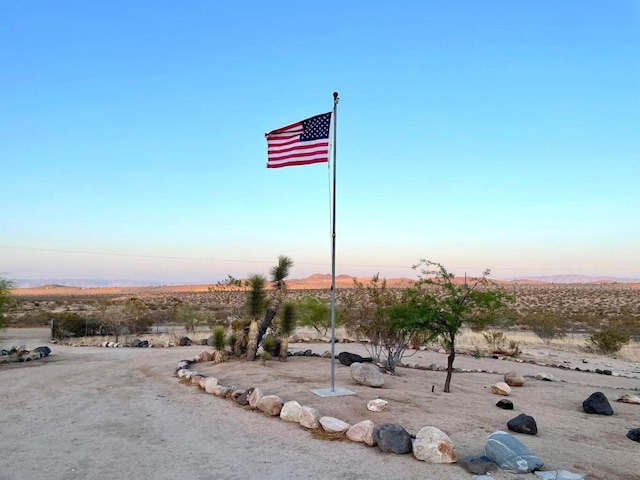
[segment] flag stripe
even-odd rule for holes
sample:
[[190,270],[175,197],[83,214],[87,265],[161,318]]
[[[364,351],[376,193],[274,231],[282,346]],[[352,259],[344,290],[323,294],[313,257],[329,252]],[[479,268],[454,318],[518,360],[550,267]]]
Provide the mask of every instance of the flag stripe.
[[289,166],[329,162],[329,138],[332,112],[323,114],[318,115],[265,134],[268,148],[267,168],[277,168]]

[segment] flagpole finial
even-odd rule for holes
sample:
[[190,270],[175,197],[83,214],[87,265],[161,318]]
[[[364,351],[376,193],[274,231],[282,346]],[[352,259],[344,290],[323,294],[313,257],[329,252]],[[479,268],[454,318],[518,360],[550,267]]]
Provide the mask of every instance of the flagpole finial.
[[334,103],[338,103],[339,99],[338,94],[338,92],[333,92]]

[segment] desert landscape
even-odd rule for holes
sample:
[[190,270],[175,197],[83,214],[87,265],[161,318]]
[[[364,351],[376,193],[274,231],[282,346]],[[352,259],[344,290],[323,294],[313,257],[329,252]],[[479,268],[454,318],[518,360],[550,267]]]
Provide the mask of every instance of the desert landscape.
[[[215,478],[244,479],[335,478],[356,479],[391,478],[468,479],[474,476],[459,464],[428,464],[408,455],[398,455],[344,439],[331,438],[208,393],[176,376],[178,361],[191,360],[211,347],[196,345],[170,348],[184,332],[179,325],[167,333],[137,335],[159,348],[101,348],[102,339],[75,339],[52,345],[49,329],[33,325],[29,328],[9,328],[0,335],[0,346],[24,345],[29,349],[48,344],[52,351],[50,356],[33,362],[0,364],[3,389],[0,394],[3,456],[0,462],[0,477],[4,480],[46,474],[48,478]],[[413,436],[424,426],[435,426],[450,436],[459,459],[482,455],[489,434],[507,428],[507,422],[522,412],[535,418],[538,434],[512,433],[544,462],[543,470],[565,470],[584,473],[589,480],[638,479],[640,460],[638,443],[626,438],[627,431],[640,427],[640,405],[615,401],[623,395],[640,395],[640,367],[637,342],[632,342],[613,357],[586,350],[584,336],[577,331],[564,339],[545,342],[526,331],[508,331],[504,334],[520,342],[522,353],[516,358],[491,354],[481,334],[465,330],[462,335],[450,393],[443,392],[447,356],[436,343],[409,351],[394,375],[385,375],[382,388],[372,388],[355,383],[347,367],[335,362],[336,385],[352,391],[355,395],[321,398],[311,390],[329,387],[331,360],[326,357],[330,345],[308,329],[299,329],[289,345],[291,354],[311,351],[319,356],[290,356],[286,362],[229,360],[218,365],[210,362],[191,364],[190,369],[236,389],[260,388],[265,394],[276,394],[286,401],[293,400],[351,424],[363,421],[400,424]],[[525,306],[552,302],[561,310],[637,308],[638,286],[614,285],[518,285],[518,301]],[[138,295],[162,305],[160,298],[177,295],[205,304],[220,295],[209,288],[142,292],[126,291],[60,291],[58,286],[33,292],[16,291],[17,311],[26,319],[43,318],[33,313],[41,308],[80,311],[97,295],[111,298]],[[604,392],[615,413],[609,416],[586,414],[581,405],[594,392]],[[513,371],[521,374],[526,382],[505,397],[493,393],[491,386]],[[367,350],[359,343],[341,341],[335,345],[337,353],[347,351],[367,356]],[[538,478],[531,474],[517,474],[498,469],[490,478],[503,479]],[[379,398],[389,402],[384,412],[369,412],[366,402]],[[500,399],[511,399],[515,409],[506,411],[495,406]],[[203,326],[192,336],[195,343],[211,334]],[[338,336],[342,341],[349,336],[341,330]],[[125,346],[133,337],[120,339]]]

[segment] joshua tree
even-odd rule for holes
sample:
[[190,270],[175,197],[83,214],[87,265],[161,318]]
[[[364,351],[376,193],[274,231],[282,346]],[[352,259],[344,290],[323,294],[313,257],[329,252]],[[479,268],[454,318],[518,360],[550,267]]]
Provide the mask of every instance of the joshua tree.
[[257,349],[268,328],[275,317],[285,297],[286,291],[286,278],[289,276],[290,270],[294,263],[290,257],[283,255],[279,255],[277,264],[271,268],[270,273],[271,282],[274,289],[272,299],[268,307],[263,319],[258,328],[257,332],[253,333],[250,328],[249,337],[249,342],[247,348],[247,360],[251,361],[255,359]]
[[[263,314],[266,303],[266,278],[260,274],[251,274],[247,281],[248,288],[247,295],[247,313],[250,318],[250,323],[248,337],[247,350],[246,352],[248,361],[254,361],[258,345],[258,319]],[[244,341],[240,338],[240,342]]]
[[286,361],[288,354],[288,344],[289,338],[296,328],[296,312],[295,305],[288,302],[284,304],[280,313],[280,319],[278,329],[281,338],[281,342],[279,356],[279,361]]
[[214,363],[220,363],[224,361],[224,349],[227,341],[226,334],[226,328],[222,326],[218,326],[213,329],[213,345],[214,349],[213,360]]

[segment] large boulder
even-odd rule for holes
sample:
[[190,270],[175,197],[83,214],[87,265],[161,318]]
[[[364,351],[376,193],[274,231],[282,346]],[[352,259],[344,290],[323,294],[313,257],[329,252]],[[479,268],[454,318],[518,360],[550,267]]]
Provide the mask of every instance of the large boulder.
[[381,424],[374,429],[373,435],[373,439],[381,451],[399,454],[407,454],[412,452],[412,440],[410,434],[400,424]]
[[323,430],[329,433],[345,433],[349,429],[351,425],[341,420],[334,417],[326,416],[322,416],[319,420],[320,425],[322,426]]
[[257,404],[257,409],[271,416],[276,416],[280,414],[284,404],[284,402],[279,396],[275,395],[268,395],[261,397]]
[[514,371],[509,371],[504,376],[504,382],[511,387],[519,387],[524,385],[525,381],[524,376],[518,372]]
[[301,405],[295,400],[292,400],[285,403],[282,408],[280,414],[280,418],[285,421],[294,422],[299,423],[302,409]]
[[375,428],[375,424],[369,420],[365,420],[351,426],[347,431],[346,434],[347,439],[356,442],[364,443],[370,446],[374,446],[376,445],[375,441],[373,437],[373,433]]
[[192,341],[189,337],[184,336],[179,339],[179,345],[182,346],[191,346],[193,342]]
[[458,459],[453,442],[446,434],[437,428],[432,426],[428,426],[421,429],[417,434],[413,444],[413,454],[418,459],[430,463],[456,463]]
[[337,355],[338,361],[343,365],[347,366],[351,366],[351,364],[355,363],[359,363],[372,362],[372,357],[363,357],[357,354],[349,352],[342,352]]
[[352,378],[356,383],[376,388],[381,387],[384,383],[384,377],[379,368],[373,364],[363,363],[352,363],[350,367],[350,374]]
[[250,407],[254,409],[256,409],[259,401],[264,395],[263,391],[259,388],[255,388],[252,392],[248,397],[248,402]]
[[539,469],[543,466],[542,460],[538,457],[516,438],[508,433],[503,431],[496,431],[490,435],[485,446],[485,456],[498,465],[502,469],[515,473],[527,473]]
[[519,433],[533,435],[537,435],[537,425],[535,419],[531,416],[530,416],[523,413],[519,415],[508,421],[507,425],[509,430]]
[[307,406],[303,406],[301,410],[300,419],[299,424],[304,427],[310,429],[316,429],[320,426],[319,422],[320,416],[319,412],[315,409],[311,407]]
[[588,397],[583,403],[583,408],[586,413],[590,414],[613,415],[614,413],[612,408],[607,398],[604,393],[600,392],[595,392]]

